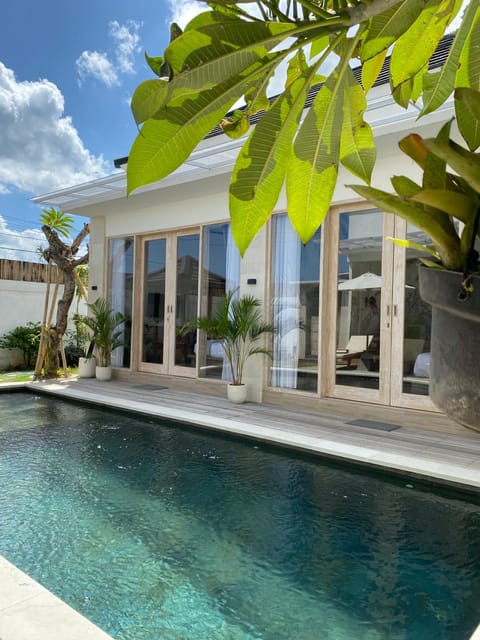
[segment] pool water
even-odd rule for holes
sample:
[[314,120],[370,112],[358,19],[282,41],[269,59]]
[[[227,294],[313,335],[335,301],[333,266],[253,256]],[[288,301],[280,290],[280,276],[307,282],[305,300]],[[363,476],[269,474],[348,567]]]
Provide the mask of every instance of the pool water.
[[259,444],[219,436],[41,396],[0,393],[0,553],[118,640],[466,640],[480,621],[480,504],[461,494],[437,493],[410,480],[395,480],[322,463],[312,458],[288,455]]

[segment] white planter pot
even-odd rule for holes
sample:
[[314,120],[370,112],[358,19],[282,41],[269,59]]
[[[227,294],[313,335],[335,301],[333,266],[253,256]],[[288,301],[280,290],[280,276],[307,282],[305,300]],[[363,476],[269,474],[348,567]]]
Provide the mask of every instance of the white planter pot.
[[241,404],[245,402],[247,398],[247,384],[242,384],[238,385],[228,384],[227,389],[227,396],[229,400],[233,403],[237,404]]
[[111,380],[112,374],[112,370],[111,366],[96,366],[96,378],[99,380],[103,381],[107,381]]
[[95,357],[89,357],[91,358],[83,357],[79,358],[78,366],[79,378],[91,378],[95,377],[96,361]]

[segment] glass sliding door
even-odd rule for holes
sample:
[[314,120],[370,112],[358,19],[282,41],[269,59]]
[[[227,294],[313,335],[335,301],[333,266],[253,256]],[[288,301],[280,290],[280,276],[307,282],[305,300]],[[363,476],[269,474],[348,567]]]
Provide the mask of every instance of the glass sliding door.
[[171,338],[175,345],[174,354],[174,366],[196,369],[196,331],[193,330],[185,334],[178,332],[186,323],[196,318],[198,314],[199,261],[200,251],[200,238],[199,233],[184,235],[179,235],[176,239],[175,321],[174,334]]
[[[229,223],[205,226],[203,231],[202,270],[202,299],[200,312],[202,316],[211,315],[224,297],[227,291],[235,291],[240,285],[240,255],[233,240]],[[230,372],[224,361],[224,353],[221,343],[212,339],[208,336],[200,333],[198,338],[197,355],[199,362],[199,376],[217,379],[229,379]]]
[[167,242],[166,238],[159,238],[145,241],[144,246],[143,307],[142,341],[142,363],[163,364],[165,355],[165,315],[166,309],[165,305],[166,283],[166,256]]
[[273,293],[273,322],[276,330],[273,339],[273,359],[271,372],[271,387],[292,389],[317,393],[318,383],[319,315],[319,295],[321,236],[320,228],[307,245],[302,245],[286,214],[274,215],[273,222],[272,287]]
[[108,249],[108,302],[112,309],[125,315],[127,319],[122,328],[122,334],[123,345],[115,349],[112,354],[112,366],[129,368],[131,363],[131,330],[133,295],[134,255],[134,241],[133,237],[110,239]]
[[336,363],[335,380],[337,385],[362,389],[380,390],[381,354],[382,295],[384,290],[383,263],[384,215],[382,211],[375,210],[340,213],[339,220],[338,279],[337,294],[336,343]]

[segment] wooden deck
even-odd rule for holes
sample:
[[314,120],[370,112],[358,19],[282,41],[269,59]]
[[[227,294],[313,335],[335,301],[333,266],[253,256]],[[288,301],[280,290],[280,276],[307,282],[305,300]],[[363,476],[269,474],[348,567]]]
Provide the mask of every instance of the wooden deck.
[[287,408],[279,405],[248,403],[241,405],[231,405],[224,397],[190,390],[187,381],[180,381],[179,388],[165,387],[158,377],[155,384],[139,380],[134,382],[120,381],[101,382],[94,379],[76,379],[27,383],[27,389],[98,404],[248,437],[327,456],[475,490],[480,490],[480,434],[457,425],[439,413],[391,408],[363,403],[326,399],[319,401],[315,410],[302,408],[302,397],[295,400],[298,406]]

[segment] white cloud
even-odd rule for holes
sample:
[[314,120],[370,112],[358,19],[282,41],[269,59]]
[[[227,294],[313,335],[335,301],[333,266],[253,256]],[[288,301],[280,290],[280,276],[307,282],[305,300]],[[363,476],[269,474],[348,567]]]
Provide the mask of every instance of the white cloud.
[[38,248],[48,244],[44,235],[40,229],[28,229],[20,231],[9,229],[6,221],[0,213],[0,258],[14,260],[33,262],[41,262],[43,261],[38,252]]
[[109,60],[106,54],[98,52],[83,51],[75,63],[80,83],[81,83],[89,76],[95,78],[109,87],[121,84],[118,75],[113,65]]
[[170,14],[168,18],[168,22],[176,22],[182,29],[197,15],[202,12],[207,10],[208,8],[204,3],[193,0],[178,0],[180,1],[173,0],[169,0]]
[[88,77],[92,77],[109,87],[120,85],[120,75],[134,73],[134,56],[140,51],[139,40],[140,42],[139,31],[141,24],[131,20],[122,25],[117,21],[109,22],[109,34],[115,43],[115,48],[109,53],[84,50],[75,62],[80,84]]
[[139,33],[140,24],[134,21],[130,20],[124,25],[120,25],[117,21],[110,22],[110,34],[117,43],[116,57],[120,71],[124,73],[134,73],[134,55],[140,51],[139,40]]
[[109,167],[102,157],[95,157],[84,146],[69,116],[64,116],[64,98],[57,86],[48,80],[18,82],[13,72],[0,62],[0,192],[12,191],[12,188],[37,194],[47,192],[100,177],[108,173]]

